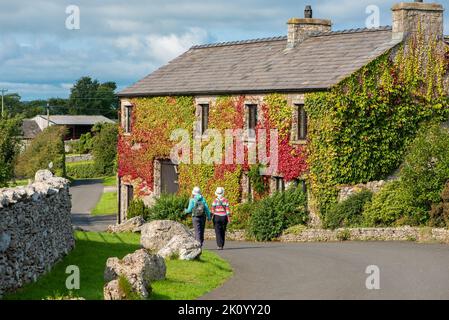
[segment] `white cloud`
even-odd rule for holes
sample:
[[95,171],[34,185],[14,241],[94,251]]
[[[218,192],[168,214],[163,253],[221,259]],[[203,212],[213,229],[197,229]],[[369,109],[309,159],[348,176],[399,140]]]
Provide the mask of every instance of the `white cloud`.
[[[192,45],[210,42],[248,39],[286,34],[286,21],[292,16],[302,16],[305,4],[312,4],[315,17],[333,19],[335,29],[364,27],[366,17],[365,10],[367,5],[378,5],[381,10],[381,24],[391,24],[391,0],[317,0],[313,1],[303,0],[213,0],[107,0],[16,0],[3,2],[0,14],[0,82],[11,84],[10,88],[26,97],[50,97],[54,95],[67,96],[72,83],[83,76],[90,76],[101,81],[116,81],[119,88],[130,85],[188,49]],[[66,14],[64,9],[71,4],[79,5],[81,12],[81,29],[69,31],[65,27]],[[449,10],[445,10],[445,33],[449,35]]]
[[175,34],[171,34],[167,36],[151,35],[146,38],[149,51],[151,56],[155,58],[157,61],[166,62],[174,58],[189,49],[192,45],[196,44],[200,44],[204,42],[207,38],[207,32],[199,28],[191,28],[189,31],[179,36]]

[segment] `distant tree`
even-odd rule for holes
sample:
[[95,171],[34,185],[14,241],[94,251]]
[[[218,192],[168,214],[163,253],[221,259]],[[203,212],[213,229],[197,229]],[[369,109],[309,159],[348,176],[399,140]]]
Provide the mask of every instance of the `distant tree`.
[[4,103],[5,109],[10,115],[14,116],[19,114],[22,113],[22,107],[21,98],[19,94],[17,93],[12,93],[10,94],[6,94],[4,97]]
[[77,81],[71,90],[71,92],[68,103],[69,113],[75,115],[89,115],[98,114],[103,115],[114,120],[117,116],[117,99],[115,94],[116,86],[115,82],[107,82],[100,84],[97,80],[93,80],[89,77],[83,77]]
[[49,107],[50,105],[50,110],[51,114],[64,115],[70,114],[69,111],[68,103],[68,99],[58,98],[50,98],[48,101]]
[[14,173],[14,166],[20,147],[20,139],[21,117],[13,117],[7,116],[0,119],[0,187],[4,187],[13,177]]
[[[64,141],[63,139],[67,132],[66,127],[52,126],[47,128],[33,139],[30,146],[19,156],[15,171],[17,177],[31,178],[34,176],[35,172],[41,169],[49,169],[58,176],[65,176],[65,158]],[[53,165],[49,168],[50,162]]]
[[117,149],[117,144],[118,128],[116,124],[100,123],[95,125],[92,131],[94,132],[92,153],[94,157],[96,171],[100,174],[108,175],[112,174],[115,170],[116,165]]
[[22,102],[21,105],[20,113],[26,118],[32,118],[36,116],[37,115],[41,115],[46,113],[45,107],[46,107],[47,102],[44,100],[32,100],[34,101]]

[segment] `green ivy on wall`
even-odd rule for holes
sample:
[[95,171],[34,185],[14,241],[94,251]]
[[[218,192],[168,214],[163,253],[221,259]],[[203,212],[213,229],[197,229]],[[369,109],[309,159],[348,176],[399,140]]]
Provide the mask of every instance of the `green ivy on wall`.
[[385,178],[396,170],[402,162],[406,148],[415,135],[421,123],[425,120],[436,118],[442,120],[448,117],[447,75],[448,65],[447,46],[437,41],[431,41],[425,44],[422,36],[420,32],[416,37],[411,38],[404,44],[390,51],[369,64],[327,92],[306,94],[305,106],[309,116],[309,132],[308,161],[312,188],[322,216],[331,204],[335,203],[338,193],[338,185],[364,183]]

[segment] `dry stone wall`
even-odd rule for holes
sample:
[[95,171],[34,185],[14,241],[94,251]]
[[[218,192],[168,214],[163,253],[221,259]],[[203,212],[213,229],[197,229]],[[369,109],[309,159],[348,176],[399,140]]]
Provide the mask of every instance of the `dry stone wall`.
[[48,170],[36,172],[35,182],[29,186],[10,189],[0,189],[0,297],[5,293],[16,289],[27,283],[35,281],[38,277],[51,269],[53,265],[71,250],[75,244],[71,221],[71,199],[68,186],[69,181],[62,178],[54,177]]

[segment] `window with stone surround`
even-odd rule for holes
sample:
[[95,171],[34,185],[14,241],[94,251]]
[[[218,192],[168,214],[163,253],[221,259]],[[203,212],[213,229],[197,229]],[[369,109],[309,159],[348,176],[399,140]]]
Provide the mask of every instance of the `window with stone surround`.
[[284,192],[285,190],[285,182],[283,178],[281,177],[273,177],[275,184],[275,191],[278,192]]
[[295,179],[293,182],[295,187],[297,188],[301,188],[301,190],[305,193],[307,193],[307,185],[305,180],[303,179]]
[[133,185],[124,185],[126,186],[127,202],[127,207],[128,209],[130,205],[134,198],[134,189]]
[[295,109],[297,122],[296,139],[297,141],[306,140],[307,138],[307,134],[308,126],[307,115],[304,106],[304,104],[295,104]]
[[200,104],[201,112],[201,134],[204,134],[208,128],[209,116],[209,104]]
[[255,132],[257,124],[258,119],[258,115],[257,104],[248,104],[246,105],[248,118],[247,124],[247,128],[249,131],[248,138],[254,139],[256,137]]
[[132,106],[130,105],[126,105],[124,108],[124,129],[125,133],[131,133],[131,128],[132,110]]

